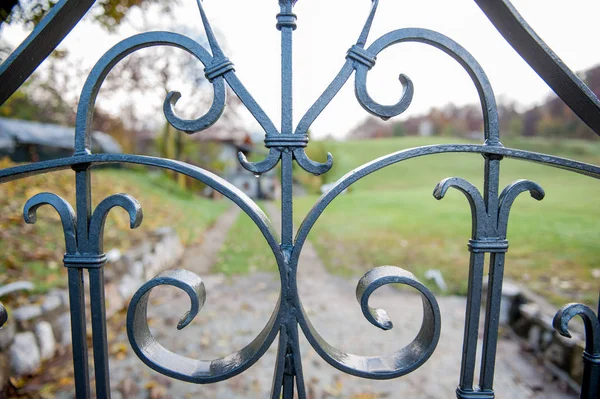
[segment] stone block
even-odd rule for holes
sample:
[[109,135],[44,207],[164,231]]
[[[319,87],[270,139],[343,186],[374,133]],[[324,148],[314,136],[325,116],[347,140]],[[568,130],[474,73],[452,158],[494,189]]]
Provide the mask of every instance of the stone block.
[[125,300],[121,296],[116,285],[112,283],[105,286],[106,312],[106,317],[110,318],[124,308],[125,304]]
[[27,306],[23,306],[18,308],[13,311],[10,317],[16,322],[18,331],[26,331],[31,329],[33,324],[35,320],[42,316],[42,307],[39,305],[29,305]]
[[554,340],[545,348],[544,353],[544,358],[548,360],[563,370],[568,370],[571,362],[571,352],[570,348],[564,345],[558,340]]
[[144,264],[140,261],[135,261],[128,267],[129,273],[129,274],[135,278],[139,278],[140,279],[145,278],[145,269]]
[[50,359],[55,356],[56,350],[56,343],[52,327],[50,323],[45,321],[38,322],[35,327],[35,334],[39,344],[41,360],[46,360]]
[[540,350],[540,343],[542,332],[542,330],[540,326],[536,325],[532,325],[530,329],[529,328],[528,338],[528,342],[530,349],[536,352]]
[[143,283],[142,279],[136,278],[126,273],[118,284],[118,291],[122,298],[126,300],[130,300],[133,295],[139,288]]
[[38,369],[41,363],[41,358],[39,349],[36,341],[35,336],[32,332],[17,333],[9,351],[10,355],[10,362],[11,368],[16,376],[32,375]]
[[67,312],[62,314],[53,320],[52,327],[53,325],[54,335],[58,344],[62,348],[71,345],[72,341],[71,330],[71,324],[70,313]]
[[540,307],[536,304],[531,302],[529,303],[524,303],[519,306],[519,311],[521,316],[524,318],[531,320],[535,319],[540,313]]
[[8,322],[0,329],[0,350],[4,351],[13,343],[14,337],[16,333],[16,322],[9,318]]
[[18,322],[22,322],[31,320],[38,317],[42,315],[42,307],[38,305],[31,305],[27,306],[23,306],[16,309],[12,312],[12,317]]
[[570,376],[576,383],[581,384],[583,379],[584,365],[583,358],[584,346],[584,342],[579,341],[573,346],[572,350],[571,363],[568,371]]
[[46,314],[58,309],[62,306],[63,306],[63,302],[62,297],[57,294],[51,293],[46,296],[46,297],[43,302],[41,308],[43,313]]

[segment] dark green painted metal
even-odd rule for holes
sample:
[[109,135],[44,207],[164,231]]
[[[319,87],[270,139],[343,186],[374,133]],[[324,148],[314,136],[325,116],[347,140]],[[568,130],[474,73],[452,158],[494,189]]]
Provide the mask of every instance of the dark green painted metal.
[[[482,68],[466,50],[444,35],[425,29],[400,29],[385,34],[367,46],[368,35],[375,18],[378,0],[372,1],[371,9],[357,41],[350,46],[340,72],[294,127],[293,115],[292,38],[297,22],[292,0],[279,0],[276,28],[281,31],[282,119],[279,131],[238,78],[233,63],[225,56],[211,28],[202,3],[198,3],[210,50],[188,37],[170,32],[149,32],[131,37],[117,44],[103,56],[92,70],[84,86],[77,111],[75,153],[70,157],[0,170],[0,183],[61,169],[72,169],[75,175],[76,211],[65,200],[51,193],[38,194],[25,203],[24,216],[27,223],[35,223],[35,211],[44,204],[52,205],[61,217],[65,238],[64,264],[68,269],[71,310],[76,393],[78,398],[90,398],[83,278],[84,268],[89,272],[96,397],[110,398],[110,391],[104,294],[104,265],[103,233],[106,216],[115,205],[123,208],[129,213],[131,229],[140,225],[143,213],[136,200],[125,194],[116,194],[105,199],[93,210],[91,206],[91,166],[114,163],[136,164],[172,170],[198,180],[224,195],[242,209],[256,224],[270,247],[278,265],[281,283],[280,296],[270,319],[254,340],[243,349],[218,359],[200,360],[173,353],[163,347],[152,334],[147,321],[148,297],[153,288],[160,285],[174,286],[188,294],[192,304],[176,327],[185,328],[201,310],[207,297],[202,279],[189,271],[175,270],[163,272],[140,287],[130,303],[127,319],[127,332],[134,351],[146,365],[172,378],[200,384],[222,381],[243,372],[259,360],[279,335],[277,356],[273,376],[272,399],[306,398],[298,333],[300,329],[318,354],[332,366],[352,375],[373,379],[396,378],[411,372],[428,360],[438,343],[442,318],[435,296],[409,272],[393,266],[382,266],[368,272],[357,282],[356,297],[366,319],[378,328],[389,330],[394,326],[384,310],[369,307],[369,297],[378,287],[393,283],[406,284],[421,293],[423,305],[423,321],[417,337],[408,345],[390,354],[379,356],[360,356],[343,352],[326,342],[312,324],[302,304],[297,287],[298,259],[311,229],[330,203],[349,186],[379,169],[414,158],[443,153],[481,154],[485,159],[483,192],[462,178],[453,177],[442,180],[434,189],[433,196],[440,200],[451,186],[465,194],[471,209],[472,233],[468,243],[470,254],[469,277],[461,368],[456,394],[458,398],[495,398],[493,387],[502,283],[508,247],[507,232],[509,212],[516,197],[527,190],[538,201],[544,197],[544,189],[529,180],[518,180],[499,193],[500,164],[504,158],[520,159],[559,168],[600,180],[600,167],[553,156],[506,148],[500,142],[496,104],[492,88]],[[281,164],[281,238],[277,237],[269,220],[258,205],[230,183],[203,169],[180,161],[126,154],[91,154],[89,142],[90,128],[97,95],[105,77],[120,60],[139,49],[159,45],[175,46],[195,56],[205,67],[205,75],[214,88],[213,103],[204,116],[191,120],[180,119],[173,108],[181,94],[170,92],[164,102],[165,117],[171,125],[190,134],[206,129],[218,120],[224,109],[227,84],[263,128],[269,154],[261,162],[251,163],[240,153],[238,157],[242,166],[258,175]],[[406,149],[369,162],[340,178],[306,215],[295,236],[293,226],[293,162],[312,174],[324,174],[333,166],[331,153],[323,164],[310,160],[305,153],[310,127],[355,71],[355,95],[365,111],[386,120],[405,111],[412,101],[414,88],[408,76],[400,75],[403,91],[395,105],[380,105],[369,96],[366,84],[368,72],[376,63],[378,54],[389,46],[405,42],[420,42],[440,49],[459,63],[469,74],[479,94],[484,121],[483,145],[449,144]],[[597,314],[580,304],[569,304],[555,316],[554,325],[561,334],[568,336],[568,321],[577,314],[583,317],[586,328],[586,348],[583,359],[585,369],[582,398],[597,398],[600,375],[600,330]],[[573,103],[584,97],[596,104],[583,85],[568,77],[553,75],[546,79],[591,127],[597,123],[594,107],[577,108]],[[489,286],[486,303],[480,371],[478,381],[475,376],[485,254],[489,254]],[[517,48],[527,60],[541,50],[549,56],[542,65],[549,70],[567,68],[526,28],[524,32],[534,39]],[[513,12],[514,21],[501,18],[511,4],[504,0],[496,5],[482,0],[476,0],[501,31],[513,23],[528,28]],[[0,324],[6,320],[6,311],[0,307]],[[35,68],[43,58],[35,58],[29,66]],[[75,16],[68,24],[74,25],[79,17]],[[0,78],[8,76],[0,70]]]

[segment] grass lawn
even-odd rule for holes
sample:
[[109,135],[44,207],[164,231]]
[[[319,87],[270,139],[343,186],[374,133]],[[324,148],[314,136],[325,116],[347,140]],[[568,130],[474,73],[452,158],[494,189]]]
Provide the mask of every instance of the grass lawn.
[[[470,236],[471,222],[469,206],[464,196],[456,190],[450,190],[443,200],[437,202],[432,195],[433,188],[443,177],[464,177],[481,189],[483,180],[483,158],[476,154],[440,154],[406,161],[386,168],[367,177],[352,186],[348,193],[334,200],[315,225],[309,237],[330,271],[337,274],[357,276],[376,266],[390,264],[410,270],[423,280],[425,271],[432,268],[440,269],[452,293],[463,294],[467,292],[468,253],[466,245]],[[525,193],[516,200],[511,212],[508,231],[510,247],[506,260],[506,275],[527,285],[557,304],[575,300],[591,304],[597,304],[600,279],[592,277],[592,270],[600,268],[600,212],[596,207],[600,192],[600,181],[557,169],[508,159],[501,163],[501,188],[515,180],[523,178],[535,181],[546,190],[546,198],[539,203]],[[333,181],[352,169],[380,156],[402,149],[433,144],[457,142],[461,139],[437,138],[408,138],[347,142],[326,142],[324,147],[334,155],[334,167],[327,181]],[[505,146],[554,154],[591,163],[600,163],[600,144],[574,141],[559,143],[519,139],[513,142],[505,140]],[[298,225],[319,196],[313,195],[296,199],[295,216]]]
[[[36,284],[38,291],[42,292],[54,287],[66,285],[66,272],[62,266],[62,256],[65,250],[63,234],[59,219],[55,211],[49,206],[42,207],[38,212],[38,222],[34,225],[28,225],[23,221],[22,210],[27,199],[40,192],[48,191],[58,194],[74,205],[74,173],[70,171],[60,171],[40,176],[36,176],[0,185],[0,206],[2,210],[0,218],[0,254],[0,284],[23,279],[29,280]],[[134,230],[129,230],[129,217],[120,207],[110,212],[104,233],[106,251],[113,248],[126,249],[143,239],[151,231],[161,226],[171,226],[176,229],[184,244],[188,245],[202,239],[202,233],[230,204],[228,200],[214,201],[199,197],[181,188],[174,182],[161,173],[139,170],[102,168],[94,171],[92,177],[92,201],[94,206],[109,195],[122,192],[130,194],[141,203],[144,214],[144,220],[141,226]]]
[[219,252],[216,263],[213,267],[213,271],[223,273],[228,276],[236,274],[244,274],[256,271],[260,271],[277,272],[277,264],[270,248],[260,231],[254,223],[244,212],[240,212],[233,226],[229,231],[225,242]]

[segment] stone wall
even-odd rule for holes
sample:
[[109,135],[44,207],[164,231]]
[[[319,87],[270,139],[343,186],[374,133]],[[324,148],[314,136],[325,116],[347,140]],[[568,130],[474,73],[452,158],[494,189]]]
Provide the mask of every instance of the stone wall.
[[[4,387],[10,376],[25,376],[34,374],[40,370],[43,362],[68,349],[71,343],[68,290],[52,290],[48,294],[28,297],[30,304],[13,309],[8,309],[9,319],[0,333],[0,384]],[[107,318],[124,309],[137,289],[144,283],[163,270],[176,267],[183,254],[184,248],[177,234],[173,229],[166,227],[156,230],[142,243],[122,254],[117,250],[112,250],[107,253],[108,260],[105,269],[106,314]],[[85,272],[86,284],[87,289],[88,280]],[[89,319],[89,306],[86,314]]]
[[526,289],[506,281],[503,287],[500,323],[509,328],[522,342],[524,349],[534,354],[549,371],[572,387],[575,391],[579,392],[583,373],[583,361],[582,356],[585,345],[583,324],[579,318],[573,319],[568,328],[573,338],[564,338],[556,332],[552,325],[553,318],[559,309],[548,303],[545,299]]

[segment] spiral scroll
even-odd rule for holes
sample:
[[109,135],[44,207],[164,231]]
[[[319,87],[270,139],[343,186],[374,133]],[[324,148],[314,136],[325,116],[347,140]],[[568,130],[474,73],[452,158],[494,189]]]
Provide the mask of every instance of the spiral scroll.
[[382,266],[373,269],[368,272],[359,280],[356,291],[356,297],[367,320],[375,326],[385,330],[390,330],[393,326],[386,312],[382,309],[375,309],[368,306],[369,298],[374,291],[383,285],[396,283],[411,286],[420,292],[423,304],[423,319],[421,327],[415,339],[407,346],[391,354],[382,356],[362,356],[342,352],[325,341],[314,328],[303,308],[298,321],[310,343],[323,359],[333,366],[344,372],[364,378],[377,379],[392,379],[410,373],[425,363],[434,351],[439,339],[441,327],[441,318],[438,303],[431,291],[416,279],[413,274],[398,267],[392,266]]
[[65,244],[67,252],[74,253],[77,249],[76,229],[75,225],[76,221],[76,217],[75,212],[69,203],[61,197],[55,194],[45,192],[37,194],[28,200],[24,207],[23,215],[26,223],[33,224],[37,222],[37,217],[36,213],[38,208],[44,205],[50,205],[55,208],[61,219],[65,240]]
[[147,318],[147,311],[149,296],[153,288],[163,285],[176,287],[183,291],[189,296],[191,303],[190,310],[184,313],[177,325],[177,329],[183,329],[195,318],[205,302],[206,296],[205,286],[200,277],[189,271],[181,269],[176,269],[163,272],[143,285],[134,295],[129,305],[127,317],[127,331],[130,343],[137,356],[150,367],[159,372],[177,379],[200,384],[218,382],[235,376],[254,364],[270,346],[278,331],[277,324],[279,318],[278,305],[267,324],[256,338],[244,348],[223,358],[209,361],[188,358],[174,353],[165,348],[155,339],[150,330]]
[[600,395],[600,315],[595,314],[592,309],[584,305],[575,303],[571,303],[564,306],[558,311],[553,320],[553,328],[563,336],[571,338],[568,327],[570,320],[576,316],[580,316],[584,322],[585,330],[585,340],[586,344],[583,354],[584,369],[582,381],[582,393],[581,398],[592,399],[597,399]]

